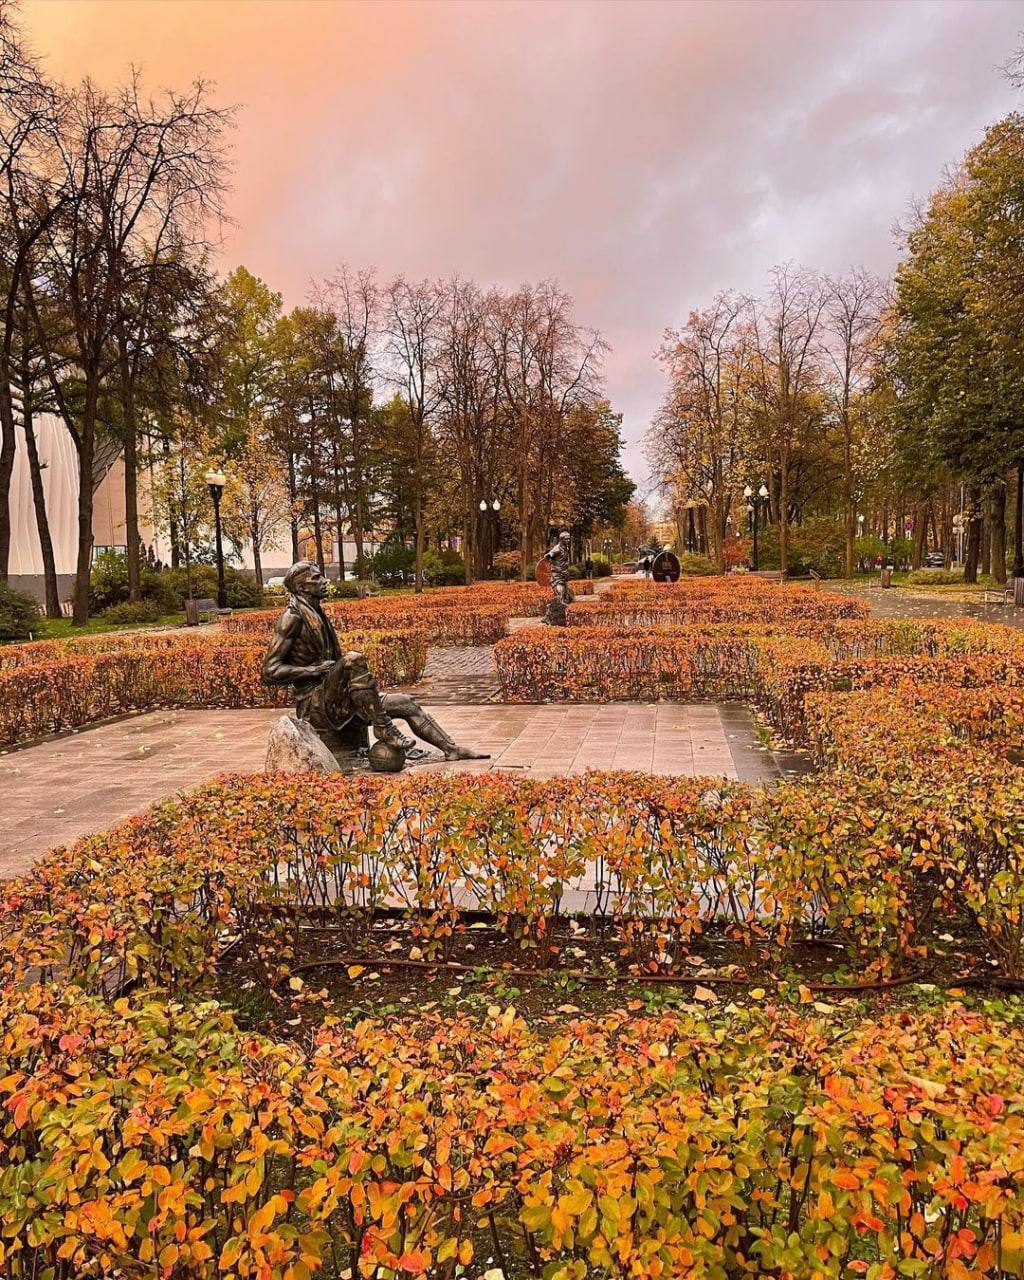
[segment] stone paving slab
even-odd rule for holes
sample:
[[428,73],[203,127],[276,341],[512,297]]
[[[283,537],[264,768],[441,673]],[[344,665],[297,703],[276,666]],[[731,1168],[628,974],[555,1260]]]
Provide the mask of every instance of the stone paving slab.
[[883,589],[875,585],[867,586],[862,582],[851,583],[834,580],[822,585],[823,589],[860,598],[868,602],[872,616],[882,618],[944,619],[967,618],[983,622],[997,623],[1024,630],[1024,610],[1011,605],[985,604],[983,599],[955,598],[944,598],[940,593],[916,592],[906,587]]
[[[228,771],[259,771],[262,767],[268,730],[279,709],[166,711],[144,713],[0,756],[0,879],[20,874],[45,850],[105,828],[163,798]],[[643,770],[671,775],[778,779],[780,771],[771,753],[758,746],[749,713],[741,706],[602,704],[428,706],[457,739],[492,754],[490,761],[424,766],[433,769],[485,771],[494,768],[553,778],[590,769]]]

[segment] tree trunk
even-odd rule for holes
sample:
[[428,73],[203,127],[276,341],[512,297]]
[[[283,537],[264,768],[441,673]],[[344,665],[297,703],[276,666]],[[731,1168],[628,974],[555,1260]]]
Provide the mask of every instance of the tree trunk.
[[525,457],[521,459],[517,481],[518,506],[520,521],[520,534],[521,578],[525,581],[533,567],[529,560],[529,517],[527,509],[526,465]]
[[291,540],[292,562],[298,562],[300,555],[298,532],[299,527],[297,512],[298,502],[297,483],[294,452],[289,449],[287,453],[287,483],[289,499],[289,519]]
[[991,495],[991,572],[998,583],[1005,584],[1007,579],[1006,564],[1006,479],[1001,479],[996,484]]
[[0,388],[0,583],[8,580],[11,540],[11,519],[10,500],[11,486],[15,457],[15,443],[13,411],[9,382]]
[[982,509],[980,560],[980,573],[988,576],[991,572],[991,503],[990,498],[987,494],[983,500]]
[[93,541],[94,471],[95,431],[99,388],[95,375],[89,375],[87,379],[80,437],[79,464],[78,537],[72,625],[83,626],[88,622],[90,606],[90,582]]
[[259,534],[254,524],[250,531],[253,551],[254,571],[257,589],[258,602],[263,603],[263,575]]
[[964,579],[966,583],[972,584],[977,583],[981,549],[981,532],[980,493],[977,485],[971,485],[967,492],[967,511],[969,515],[967,544]]
[[415,545],[416,556],[415,561],[415,592],[418,594],[423,592],[423,570],[424,540],[423,501],[422,486],[421,482],[417,481],[415,492],[414,505]]
[[1024,576],[1024,463],[1019,463],[1016,472],[1015,501],[1014,536],[1014,559],[1013,574],[1015,578]]
[[58,620],[61,616],[61,612],[52,539],[49,524],[37,441],[34,430],[34,408],[31,397],[31,384],[26,363],[23,373],[23,422],[37,530],[44,574],[45,609],[47,617]]
[[914,508],[914,520],[913,531],[914,541],[912,557],[912,569],[917,570],[921,567],[927,532],[926,511],[925,503],[918,503]]
[[352,444],[353,448],[352,459],[354,475],[354,505],[355,517],[353,530],[357,559],[361,560],[364,553],[364,525],[365,513],[363,467],[362,438],[358,420],[358,412],[353,412],[351,418]]
[[141,563],[138,521],[138,484],[137,433],[133,383],[126,340],[122,331],[119,335],[119,359],[124,446],[123,451],[127,574],[130,601],[137,602],[141,600]]

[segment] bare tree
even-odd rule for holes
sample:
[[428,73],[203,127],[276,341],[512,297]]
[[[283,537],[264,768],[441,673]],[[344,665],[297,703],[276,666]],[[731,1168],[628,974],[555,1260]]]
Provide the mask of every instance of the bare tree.
[[457,466],[459,484],[462,532],[467,581],[486,572],[485,554],[494,501],[507,506],[509,473],[508,418],[503,402],[500,375],[495,358],[499,349],[492,330],[501,304],[496,291],[486,294],[473,283],[454,278],[444,285],[445,307],[439,369],[444,406],[440,433]]
[[441,338],[444,301],[442,289],[431,281],[409,282],[400,276],[390,283],[386,291],[386,342],[392,378],[408,405],[410,429],[408,461],[411,472],[416,550],[416,592],[423,590],[423,556],[425,544],[425,499],[428,467],[431,463],[433,419],[442,399],[436,372]]
[[854,544],[856,536],[856,505],[854,489],[855,453],[855,430],[857,403],[870,389],[875,362],[885,297],[884,283],[862,268],[854,268],[845,277],[826,280],[827,299],[822,346],[831,374],[826,383],[840,432],[843,470],[843,509],[845,540],[845,577],[852,578],[854,571]]
[[10,7],[0,6],[0,519],[0,581],[7,580],[11,545],[10,489],[15,457],[15,418],[12,391],[16,376],[13,359],[15,339],[23,324],[19,312],[23,279],[35,245],[61,210],[66,195],[60,191],[51,162],[55,139],[59,136],[63,106],[62,98],[45,80],[25,46],[12,19]]
[[[111,375],[125,376],[125,348],[118,338],[131,271],[130,259],[156,228],[170,223],[168,207],[179,223],[201,224],[208,216],[219,216],[224,160],[222,135],[231,113],[208,105],[206,85],[198,81],[186,95],[169,92],[157,99],[143,99],[135,77],[126,88],[111,96],[86,80],[71,96],[55,141],[65,199],[60,217],[49,222],[42,238],[44,285],[65,299],[69,314],[71,351],[82,383],[80,405],[72,406],[58,395],[59,408],[77,449],[79,468],[78,546],[73,621],[79,626],[88,619],[96,445],[101,393]],[[132,426],[125,436],[129,510],[130,556],[138,554],[134,485],[136,428]]]
[[348,507],[357,556],[362,558],[368,505],[367,482],[367,459],[369,424],[373,400],[374,350],[381,326],[381,298],[374,271],[365,269],[355,272],[344,264],[315,296],[316,305],[333,310],[344,347],[344,358],[338,361],[332,375],[336,388],[340,416],[347,429],[351,466],[347,470]]
[[538,542],[543,539],[553,518],[565,518],[556,506],[560,433],[567,416],[576,405],[596,401],[601,395],[601,360],[608,346],[598,332],[581,327],[574,319],[572,299],[551,281],[523,287],[505,303],[497,337],[499,365],[508,409],[513,425],[516,474],[516,495],[520,524],[520,550],[524,577],[535,558]]
[[662,489],[677,497],[680,486],[686,489],[686,501],[707,502],[711,516],[711,543],[720,572],[724,570],[726,526],[739,466],[744,458],[743,396],[748,375],[749,349],[747,324],[751,304],[747,298],[727,292],[719,294],[705,311],[691,313],[683,329],[667,331],[660,355],[669,375],[669,390],[648,437],[648,455],[661,475]]
[[788,263],[772,270],[768,295],[763,307],[754,308],[752,330],[756,345],[758,391],[776,469],[773,503],[779,527],[780,568],[784,575],[788,570],[788,539],[790,519],[790,492],[793,445],[801,426],[813,420],[808,411],[810,397],[817,386],[819,375],[820,325],[829,295],[818,278],[812,273]]

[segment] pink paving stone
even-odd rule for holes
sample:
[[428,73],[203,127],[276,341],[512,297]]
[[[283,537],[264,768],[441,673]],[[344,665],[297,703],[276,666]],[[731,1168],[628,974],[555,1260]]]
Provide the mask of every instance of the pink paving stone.
[[[263,763],[267,732],[281,711],[271,710],[156,711],[0,756],[0,878],[18,875],[44,850],[106,827],[154,802],[225,772],[260,771]],[[737,776],[725,730],[716,707],[667,704],[654,707],[625,704],[554,706],[480,704],[429,707],[456,739],[492,753],[491,761],[429,766],[433,769],[483,771],[496,768],[543,777],[561,776],[594,768],[640,769],[679,776]]]

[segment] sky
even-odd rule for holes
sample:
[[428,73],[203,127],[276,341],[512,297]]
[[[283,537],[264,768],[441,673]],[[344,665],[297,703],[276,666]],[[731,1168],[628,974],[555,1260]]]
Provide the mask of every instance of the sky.
[[239,106],[232,155],[231,227],[220,252],[225,271],[241,262],[296,306],[342,262],[418,277],[462,276],[504,287],[554,277],[575,297],[579,321],[600,329],[612,346],[605,368],[608,394],[624,418],[627,468],[646,490],[642,440],[663,392],[663,376],[654,356],[664,332],[724,288],[760,292],[771,265],[790,260],[833,274],[856,264],[887,274],[899,258],[895,225],[992,121],[1020,104],[999,69],[1019,43],[1024,17],[1022,0],[700,0],[506,0],[21,0],[22,27],[54,77],[115,85],[134,63],[152,87],[184,86],[198,76],[215,83],[218,102]]

